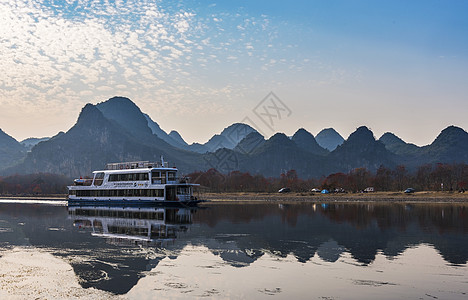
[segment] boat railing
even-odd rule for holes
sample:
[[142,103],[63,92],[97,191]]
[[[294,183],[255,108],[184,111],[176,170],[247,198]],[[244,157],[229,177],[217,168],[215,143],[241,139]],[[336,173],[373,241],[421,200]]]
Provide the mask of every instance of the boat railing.
[[115,170],[130,169],[151,168],[168,168],[169,166],[168,162],[158,162],[140,161],[136,161],[134,162],[113,163],[109,163],[105,166],[107,170]]

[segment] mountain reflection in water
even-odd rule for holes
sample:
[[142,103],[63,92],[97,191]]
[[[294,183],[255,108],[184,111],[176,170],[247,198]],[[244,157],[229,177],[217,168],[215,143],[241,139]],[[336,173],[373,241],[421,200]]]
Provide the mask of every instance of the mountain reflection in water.
[[10,203],[0,205],[0,245],[4,248],[15,246],[30,245],[45,249],[69,262],[78,276],[83,287],[93,287],[119,294],[126,294],[149,271],[154,270],[164,258],[176,259],[186,247],[203,247],[232,267],[241,268],[251,265],[266,254],[281,259],[293,254],[298,263],[306,263],[316,256],[327,262],[334,263],[344,256],[351,256],[362,267],[369,266],[381,253],[390,260],[400,256],[406,249],[424,245],[432,246],[448,264],[455,266],[466,265],[468,258],[468,223],[467,206],[463,204],[380,204],[376,203],[336,204],[303,203],[211,204],[198,208],[148,207],[142,208],[114,207],[67,207],[43,205]]

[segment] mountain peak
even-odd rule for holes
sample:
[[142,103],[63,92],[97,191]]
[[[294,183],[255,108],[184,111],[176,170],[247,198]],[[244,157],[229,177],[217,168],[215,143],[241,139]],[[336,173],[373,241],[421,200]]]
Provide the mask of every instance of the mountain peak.
[[336,147],[340,145],[344,142],[344,138],[336,131],[332,128],[326,128],[319,132],[315,138],[315,139],[319,145],[323,148],[330,150],[328,151],[332,151],[337,148]]
[[232,149],[250,133],[256,131],[255,129],[248,125],[243,123],[235,123],[225,128],[220,134],[214,135],[208,142],[203,145],[210,151],[213,152],[221,148],[225,148]]
[[262,145],[264,144],[265,140],[263,136],[259,133],[256,131],[249,133],[242,141],[240,141],[234,149],[235,151],[243,153],[248,153],[248,154],[252,153],[256,150]]
[[293,137],[296,136],[302,136],[300,135],[308,136],[312,136],[313,138],[313,135],[308,131],[303,128],[301,128],[297,130],[293,136]]
[[231,140],[236,144],[238,143],[250,133],[256,131],[255,129],[248,125],[243,123],[234,123],[223,130],[220,135],[228,137]]
[[375,138],[371,130],[369,130],[366,126],[362,126],[358,128],[357,128],[355,132],[354,132],[348,137],[347,141],[350,142],[357,142],[361,143],[366,142],[375,142]]
[[189,146],[188,145],[186,142],[178,132],[174,130],[172,130],[169,134],[169,136],[177,142],[185,146]]
[[277,133],[275,134],[267,140],[268,143],[273,144],[280,144],[289,145],[293,143],[290,138],[289,138],[283,133]]
[[7,167],[14,164],[22,159],[25,154],[25,149],[17,140],[0,129],[0,169]]
[[441,135],[457,134],[462,135],[467,134],[467,132],[463,129],[459,127],[452,125],[451,125],[441,131]]
[[328,151],[320,146],[315,139],[312,134],[303,128],[300,128],[300,129],[296,131],[291,140],[297,144],[302,149],[315,154],[324,155],[328,153]]
[[125,97],[116,96],[98,104],[96,106],[101,112],[105,118],[109,119],[117,123],[124,128],[133,135],[141,138],[150,136],[152,133],[151,129],[149,128],[147,119],[135,103],[129,99]]
[[445,144],[450,145],[467,145],[468,143],[468,133],[463,129],[462,128],[451,125],[444,129],[440,133],[432,144],[433,145],[441,145]]
[[110,98],[106,101],[99,103],[99,104],[103,103],[107,103],[115,105],[117,104],[124,105],[131,105],[136,106],[136,105],[133,101],[126,97],[120,96],[115,96],[111,98]]
[[88,103],[82,109],[80,113],[77,121],[77,125],[78,125],[89,122],[96,119],[97,118],[103,118],[103,114],[101,112],[95,105]]
[[383,142],[385,145],[396,144],[406,144],[404,141],[393,133],[389,132],[385,132],[379,139],[379,141]]

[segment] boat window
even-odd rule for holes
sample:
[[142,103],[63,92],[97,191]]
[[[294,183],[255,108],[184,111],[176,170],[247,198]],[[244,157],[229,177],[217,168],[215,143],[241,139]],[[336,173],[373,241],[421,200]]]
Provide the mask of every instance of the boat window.
[[183,186],[181,187],[177,187],[177,194],[182,195],[192,194],[190,192],[190,187],[186,186],[188,187]]
[[98,186],[102,185],[104,176],[104,173],[102,172],[98,173],[96,173],[94,181],[94,185],[97,186]]
[[137,180],[142,181],[147,181],[149,177],[148,174],[149,173],[139,173],[137,174],[138,176]]
[[149,177],[148,173],[133,173],[129,174],[110,174],[109,176],[109,180],[110,182],[119,181],[146,181],[150,178]]
[[156,171],[152,171],[152,184],[164,184],[166,183],[165,172]]
[[164,189],[117,189],[115,190],[102,189],[98,190],[78,190],[74,191],[69,195],[75,195],[75,193],[77,197],[164,197]]
[[155,189],[153,190],[152,191],[152,196],[155,197],[164,197],[164,190],[162,189]]
[[168,174],[168,181],[175,181],[176,179],[176,172],[169,171]]

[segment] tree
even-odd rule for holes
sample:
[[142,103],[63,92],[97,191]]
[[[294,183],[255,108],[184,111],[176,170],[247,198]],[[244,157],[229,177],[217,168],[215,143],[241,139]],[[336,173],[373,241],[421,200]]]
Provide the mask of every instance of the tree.
[[431,179],[432,165],[430,164],[426,164],[419,167],[416,173],[416,184],[418,189],[423,190],[428,190],[433,188],[433,186],[431,186]]
[[374,182],[374,186],[376,190],[383,191],[388,191],[391,189],[392,177],[392,171],[382,165],[377,169],[373,182]]
[[393,173],[393,176],[395,180],[396,189],[400,191],[404,189],[408,184],[408,180],[406,167],[403,165],[398,165],[395,169]]
[[365,168],[357,168],[353,170],[352,170],[349,175],[350,181],[353,190],[356,191],[361,191],[363,190],[370,185],[371,177],[371,173]]

